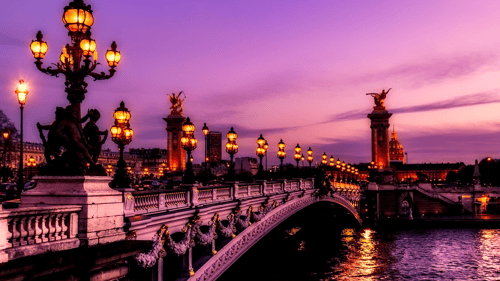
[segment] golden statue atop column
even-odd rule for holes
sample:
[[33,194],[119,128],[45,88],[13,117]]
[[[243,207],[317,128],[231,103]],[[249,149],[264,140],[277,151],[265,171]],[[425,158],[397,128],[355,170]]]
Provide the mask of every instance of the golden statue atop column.
[[371,137],[372,155],[372,161],[377,165],[378,169],[383,170],[389,168],[390,159],[389,150],[389,118],[393,115],[385,109],[384,100],[391,89],[390,87],[387,91],[383,89],[381,93],[368,93],[365,95],[371,95],[374,99],[375,104],[374,109],[368,116],[371,121],[372,139]]
[[[182,90],[177,94],[173,93],[170,95],[166,94],[169,98],[171,105],[170,107],[171,111],[167,118],[163,118],[167,123],[167,155],[168,167],[170,171],[183,171],[186,166],[186,159],[185,152],[181,146],[182,126],[187,119],[183,116],[183,110],[182,106],[184,101],[186,97]],[[184,98],[181,98],[181,95],[184,95]]]

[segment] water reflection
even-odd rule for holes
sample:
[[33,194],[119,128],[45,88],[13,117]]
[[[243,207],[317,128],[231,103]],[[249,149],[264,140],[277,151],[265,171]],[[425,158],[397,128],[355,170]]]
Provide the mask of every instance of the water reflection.
[[395,231],[389,234],[380,234],[371,229],[361,229],[357,233],[351,229],[344,229],[341,236],[342,248],[337,255],[330,260],[331,272],[327,272],[328,280],[399,280],[403,279],[412,280],[500,280],[500,230],[482,229],[442,229]]

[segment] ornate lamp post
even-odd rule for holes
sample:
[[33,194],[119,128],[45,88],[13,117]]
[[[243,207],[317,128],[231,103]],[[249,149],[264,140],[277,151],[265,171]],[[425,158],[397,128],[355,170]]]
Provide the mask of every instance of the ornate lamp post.
[[203,133],[205,137],[205,155],[204,166],[205,174],[204,185],[207,185],[207,178],[208,180],[207,171],[207,163],[209,160],[208,156],[207,158],[208,144],[207,139],[208,137],[209,129],[206,124],[205,122],[204,125],[202,129]]
[[324,167],[327,165],[327,157],[328,159],[326,152],[324,152],[323,156],[322,154],[322,158],[321,162]]
[[106,171],[108,174],[108,176],[111,176],[112,170],[112,165],[108,164],[106,170]]
[[309,163],[309,167],[311,170],[311,166],[313,161],[313,151],[310,146],[309,149],[307,151],[307,160]]
[[48,49],[47,43],[42,41],[43,37],[41,30],[37,33],[36,40],[33,40],[30,46],[33,55],[36,60],[35,64],[40,71],[52,76],[64,75],[66,80],[65,85],[68,99],[75,108],[78,118],[80,118],[80,104],[85,99],[86,88],[88,84],[84,81],[87,76],[91,76],[95,80],[102,80],[111,78],[116,71],[115,69],[121,58],[121,54],[116,49],[116,42],[111,43],[111,49],[106,52],[105,56],[110,68],[108,74],[93,72],[97,65],[97,57],[96,44],[95,40],[91,38],[91,27],[94,23],[93,12],[90,5],[86,5],[82,0],[75,0],[64,8],[63,19],[65,26],[69,31],[68,35],[71,37],[71,43],[66,45],[63,49],[60,57],[61,61],[56,63],[54,68],[42,68],[42,60]]
[[27,163],[25,164],[28,166],[30,170],[29,178],[31,181],[32,176],[32,172],[33,168],[37,165],[34,158],[32,157],[34,156],[30,156],[30,158],[29,158]]
[[229,177],[232,179],[234,175],[234,166],[233,157],[238,151],[238,146],[236,143],[237,135],[232,126],[230,130],[227,134],[228,141],[226,144],[226,151],[230,156],[230,164]]
[[183,136],[181,139],[181,143],[182,147],[187,153],[186,170],[184,178],[184,182],[189,184],[194,182],[194,173],[192,168],[191,153],[197,146],[197,140],[194,135],[195,127],[193,123],[191,122],[189,116],[186,121],[182,127],[183,132]]
[[119,104],[121,105],[115,111],[113,116],[115,120],[114,124],[111,128],[111,133],[112,141],[118,145],[119,151],[119,159],[117,163],[117,169],[114,176],[113,180],[110,185],[111,187],[116,188],[126,188],[130,186],[130,179],[131,178],[127,177],[126,164],[124,160],[124,147],[132,141],[133,131],[130,127],[129,121],[131,117],[130,111],[126,108],[123,101]]
[[267,149],[265,148],[266,140],[264,139],[262,133],[257,140],[257,142],[258,146],[256,150],[256,154],[259,158],[260,159],[259,166],[259,173],[263,173],[263,169],[262,158],[267,155]]
[[343,160],[341,164],[342,178],[342,182],[346,181],[345,180],[345,173],[344,173],[346,169],[346,165],[344,161]]
[[302,156],[301,155],[301,148],[298,143],[297,145],[294,150],[295,150],[294,159],[296,160],[297,164],[297,169],[299,169],[299,162]]
[[278,149],[277,156],[280,160],[280,171],[283,171],[283,161],[285,157],[286,159],[286,152],[284,151],[285,147],[285,144],[282,139],[281,139],[279,143],[278,144]]
[[266,150],[266,156],[265,154],[266,160],[266,171],[268,171],[267,160],[267,153],[269,146],[268,142],[267,141],[266,139],[264,146],[265,152]]
[[4,141],[3,160],[3,173],[2,182],[6,182],[6,156],[7,158],[6,152],[9,139],[10,135],[10,132],[8,128],[5,128],[3,133],[2,134]]
[[20,152],[19,165],[18,174],[17,191],[17,195],[20,196],[24,186],[23,177],[24,179],[23,172],[23,111],[26,100],[28,93],[27,85],[25,84],[24,80],[20,80],[15,92],[17,96],[20,107],[20,143],[19,142],[20,148]]

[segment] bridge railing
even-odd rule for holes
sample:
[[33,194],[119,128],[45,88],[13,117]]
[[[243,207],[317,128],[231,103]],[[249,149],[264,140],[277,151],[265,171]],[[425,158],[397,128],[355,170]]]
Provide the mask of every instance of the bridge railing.
[[[78,233],[78,214],[81,210],[83,206],[78,206],[64,205],[66,206],[48,207],[31,207],[15,209],[0,210],[0,262],[2,262],[2,256],[7,257],[10,259],[31,255],[39,254],[48,251],[53,248],[60,250],[74,248],[79,246],[79,241],[76,237]],[[43,244],[39,248],[34,244]],[[28,246],[30,250],[26,250]]]
[[220,202],[230,201],[242,198],[247,198],[264,196],[272,194],[277,194],[303,190],[314,188],[314,183],[312,179],[294,179],[292,180],[262,181],[251,183],[241,183],[237,182],[210,186],[190,185],[181,186],[181,188],[169,190],[136,191],[131,189],[125,190],[124,195],[124,212],[126,217],[144,214],[160,213],[165,211],[182,209]]

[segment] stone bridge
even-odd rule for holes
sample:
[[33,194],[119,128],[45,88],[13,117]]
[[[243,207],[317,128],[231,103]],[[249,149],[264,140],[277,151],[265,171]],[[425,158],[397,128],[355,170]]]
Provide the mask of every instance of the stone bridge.
[[[31,276],[38,276],[47,280],[72,280],[86,276],[92,280],[116,280],[122,278],[133,280],[163,280],[167,277],[180,276],[177,280],[214,280],[258,241],[286,219],[308,206],[323,201],[342,206],[361,224],[359,213],[359,202],[362,192],[357,184],[333,183],[333,188],[326,196],[314,188],[314,179],[298,179],[244,183],[234,182],[210,186],[202,186],[198,184],[184,185],[177,189],[167,190],[136,191],[132,189],[112,190],[108,185],[110,178],[82,176],[60,177],[36,177],[38,184],[36,188],[22,194],[20,207],[11,209],[0,209],[0,280],[18,280]],[[47,271],[45,266],[31,266],[35,260],[45,263],[51,270]]]
[[[128,225],[129,237],[140,240],[153,240],[157,242],[149,254],[138,257],[138,263],[144,267],[154,267],[155,277],[162,281],[164,272],[169,270],[169,265],[163,261],[158,251],[162,251],[159,243],[162,238],[167,255],[183,256],[182,280],[215,280],[234,262],[264,236],[289,217],[306,207],[320,201],[326,201],[343,206],[361,224],[359,213],[360,187],[352,184],[333,183],[334,191],[326,196],[318,196],[312,179],[299,179],[268,182],[264,181],[253,183],[236,183],[204,187],[197,185],[184,186],[184,190],[152,191],[124,191],[125,220]],[[194,258],[193,249],[197,247],[206,247],[206,254],[201,257]]]

